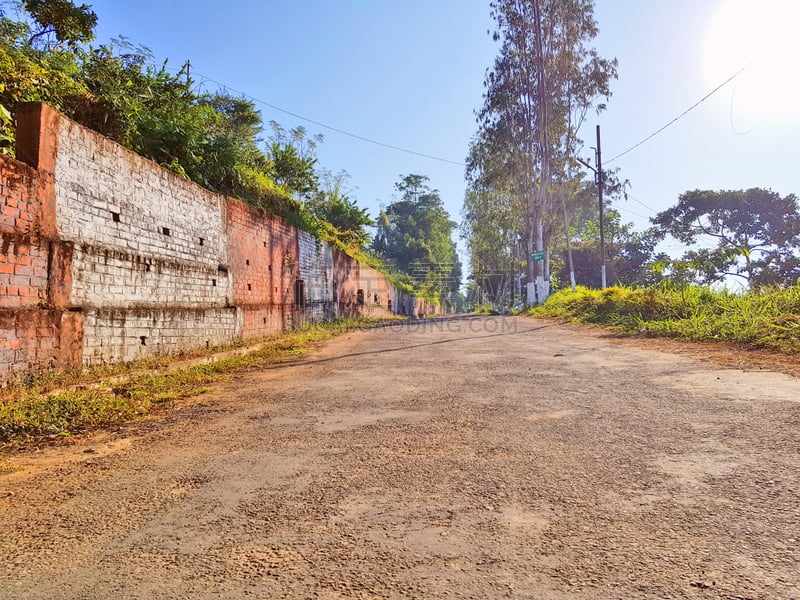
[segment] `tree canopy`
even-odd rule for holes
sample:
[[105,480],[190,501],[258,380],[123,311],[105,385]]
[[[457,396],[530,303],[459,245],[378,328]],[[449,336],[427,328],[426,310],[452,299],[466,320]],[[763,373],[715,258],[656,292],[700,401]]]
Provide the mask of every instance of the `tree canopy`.
[[[668,258],[665,253],[657,251],[657,245],[662,239],[660,233],[654,229],[649,229],[643,232],[636,231],[631,223],[623,223],[620,211],[607,207],[604,220],[606,248],[607,278],[610,285],[642,286],[657,283],[661,278],[655,266]],[[601,274],[597,266],[601,263],[599,237],[599,215],[593,215],[581,221],[581,226],[572,231],[572,247],[575,277],[584,286],[601,288]],[[569,281],[566,263],[563,258],[556,263],[556,274],[559,281]]]
[[21,4],[30,15],[37,28],[32,31],[27,44],[32,46],[40,42],[46,44],[52,43],[50,38],[55,38],[56,43],[65,43],[69,45],[74,45],[80,42],[90,42],[94,37],[94,29],[97,23],[97,16],[87,4],[77,5],[70,0],[22,0]]
[[306,206],[317,218],[326,223],[332,228],[335,236],[347,247],[357,250],[368,244],[370,239],[366,227],[374,227],[375,223],[370,217],[367,210],[358,206],[356,202],[351,198],[351,192],[346,185],[350,175],[343,171],[336,174],[323,170],[316,193],[307,201]]
[[450,219],[438,191],[429,187],[427,175],[410,174],[402,177],[394,186],[400,197],[380,212],[372,247],[373,251],[395,269],[411,278],[431,294],[447,299],[456,296],[460,285],[461,269],[452,235],[457,224]]
[[703,283],[712,283],[732,276],[740,278],[752,286],[775,283],[785,285],[795,284],[800,274],[800,212],[795,194],[784,196],[764,188],[752,188],[747,190],[695,190],[682,193],[676,205],[658,214],[652,221],[662,237],[669,235],[688,245],[702,242],[706,247],[688,250],[683,259],[691,265],[696,279]]

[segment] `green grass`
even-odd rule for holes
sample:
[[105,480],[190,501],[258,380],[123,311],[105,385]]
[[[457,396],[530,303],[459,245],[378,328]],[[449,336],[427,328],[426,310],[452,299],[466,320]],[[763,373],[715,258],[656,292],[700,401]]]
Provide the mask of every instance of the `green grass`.
[[620,331],[655,337],[668,337],[692,341],[719,341],[735,343],[750,348],[764,348],[788,354],[800,353],[800,287],[796,286],[788,289],[770,288],[739,294],[694,286],[682,288],[660,286],[641,289],[613,287],[601,291],[578,287],[576,291],[563,290],[550,297],[544,305],[530,310],[532,315],[607,326]]
[[[170,368],[176,357],[151,359],[76,372],[44,375],[25,382],[18,382],[0,392],[0,444],[15,447],[70,437],[81,433],[140,419],[160,408],[168,407],[176,400],[197,395],[207,391],[211,384],[228,378],[231,374],[288,360],[308,352],[315,343],[345,332],[366,327],[386,319],[350,318],[311,325],[295,331],[256,342],[261,347],[240,356],[229,356],[211,363],[176,369]],[[212,354],[213,350],[199,351],[189,357],[196,357]]]

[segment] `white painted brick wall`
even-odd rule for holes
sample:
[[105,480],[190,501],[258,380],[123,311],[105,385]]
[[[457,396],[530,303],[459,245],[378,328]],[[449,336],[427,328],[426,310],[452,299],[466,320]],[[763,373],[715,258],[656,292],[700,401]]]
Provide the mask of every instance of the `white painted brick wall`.
[[107,308],[137,306],[164,307],[168,306],[197,308],[208,307],[223,307],[229,305],[232,294],[232,282],[228,273],[220,272],[218,268],[178,261],[172,261],[129,253],[123,251],[82,244],[74,248],[73,261],[72,304],[87,308]]
[[224,198],[185,180],[113,142],[67,119],[60,119],[55,174],[56,214],[59,237],[66,241],[120,249],[132,254],[174,261],[186,261],[214,268],[227,263]]
[[241,316],[229,306],[232,296],[232,279],[228,272],[225,199],[179,177],[91,131],[65,119],[60,119],[55,170],[56,220],[60,239],[74,242],[71,304],[85,310],[83,360],[86,365],[130,360],[234,341],[242,330]]
[[333,301],[333,275],[334,271],[333,254],[331,247],[327,243],[318,240],[306,232],[300,231],[298,235],[299,247],[299,260],[300,278],[305,281],[306,302],[309,306],[318,303],[328,303]]
[[125,310],[113,310],[91,309],[86,311],[84,321],[84,348],[83,361],[86,366],[133,360],[145,357],[167,355],[208,345],[216,345],[228,343],[236,337],[241,329],[241,316],[237,309],[231,308],[197,310],[188,309],[178,310],[147,309]]

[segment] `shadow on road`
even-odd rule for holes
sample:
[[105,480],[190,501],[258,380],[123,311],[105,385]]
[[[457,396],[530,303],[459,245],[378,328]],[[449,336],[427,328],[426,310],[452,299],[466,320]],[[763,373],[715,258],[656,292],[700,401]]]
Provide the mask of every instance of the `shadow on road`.
[[[538,331],[556,326],[556,322],[523,329],[517,329],[484,335],[476,335],[457,337],[423,343],[363,352],[351,353],[332,357],[307,360],[301,359],[283,362],[264,367],[265,370],[294,366],[325,363],[347,358],[397,352],[454,343],[467,340],[484,339],[517,335]],[[384,329],[392,329],[398,332],[415,333],[415,330],[423,332],[447,331],[447,324],[466,322],[477,322],[481,321],[513,319],[513,317],[497,316],[487,317],[466,315],[468,316],[460,316],[422,319],[393,323],[384,323],[367,328],[367,330]],[[478,328],[472,327],[468,330],[478,334]],[[457,333],[462,330],[449,329],[453,333]]]

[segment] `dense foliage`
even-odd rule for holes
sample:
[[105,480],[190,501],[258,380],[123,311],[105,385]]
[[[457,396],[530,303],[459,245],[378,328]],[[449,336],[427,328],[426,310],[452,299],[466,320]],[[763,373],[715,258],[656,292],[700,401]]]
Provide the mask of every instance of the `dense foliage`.
[[[607,207],[604,220],[607,279],[613,285],[644,286],[657,283],[661,280],[661,264],[668,258],[666,254],[657,250],[657,245],[663,237],[655,230],[649,229],[643,232],[636,231],[631,224],[623,222],[619,210]],[[576,219],[578,226],[571,230],[570,237],[575,279],[584,286],[601,288],[601,254],[599,240],[599,217],[595,213]],[[561,288],[570,283],[566,255],[560,244],[557,248],[553,271]]]
[[721,281],[730,276],[744,280],[751,288],[769,284],[794,285],[800,278],[800,210],[797,197],[793,194],[782,196],[770,190],[754,188],[748,190],[724,191],[697,190],[689,191],[681,195],[676,205],[652,218],[661,236],[670,235],[688,245],[705,242],[707,246],[687,251],[683,258],[669,264],[673,271],[683,269],[695,282],[708,284]]

